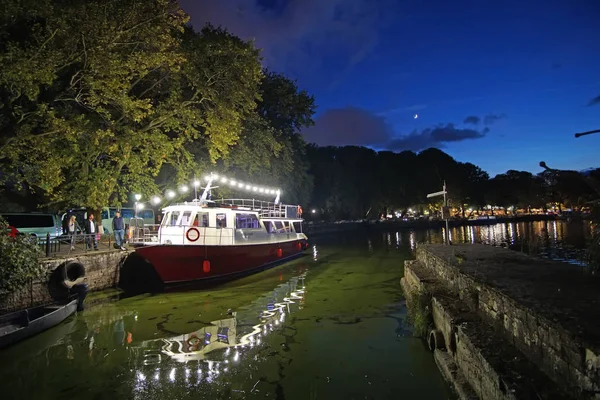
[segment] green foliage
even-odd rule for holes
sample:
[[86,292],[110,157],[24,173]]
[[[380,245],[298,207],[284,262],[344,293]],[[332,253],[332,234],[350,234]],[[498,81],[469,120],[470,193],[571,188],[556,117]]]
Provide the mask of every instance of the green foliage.
[[430,306],[431,300],[431,296],[426,292],[422,290],[413,290],[406,296],[406,300],[408,315],[408,320],[413,327],[414,332],[416,336],[425,337],[428,333],[430,327],[433,322],[433,319]]
[[6,294],[20,289],[31,282],[41,278],[46,273],[46,269],[42,267],[38,261],[40,253],[38,246],[26,236],[20,235],[14,238],[10,237],[7,233],[8,225],[4,219],[0,218],[0,259],[0,294]]
[[314,99],[305,91],[298,88],[295,82],[281,75],[266,71],[260,87],[260,98],[257,102],[255,112],[246,118],[240,139],[231,149],[229,156],[223,160],[223,170],[232,172],[238,179],[262,182],[282,188],[284,201],[304,204],[308,202],[313,188],[312,179],[308,174],[309,164],[305,154],[306,144],[298,130],[313,125],[312,115],[315,111]]
[[[229,148],[238,140],[244,116],[254,109],[262,74],[258,52],[251,43],[244,42],[222,30],[208,27],[198,34],[185,25],[188,19],[174,0],[119,0],[75,2],[30,1],[7,0],[7,12],[2,13],[0,29],[3,44],[0,50],[0,95],[3,105],[0,109],[0,128],[4,132],[0,144],[0,161],[3,165],[3,180],[19,184],[57,204],[86,206],[93,209],[126,201],[129,193],[138,192],[148,196],[158,191],[154,179],[165,165],[172,165],[178,180],[187,180],[197,163],[212,162],[227,154]],[[189,149],[192,140],[200,142],[207,151],[208,159],[196,160]]]

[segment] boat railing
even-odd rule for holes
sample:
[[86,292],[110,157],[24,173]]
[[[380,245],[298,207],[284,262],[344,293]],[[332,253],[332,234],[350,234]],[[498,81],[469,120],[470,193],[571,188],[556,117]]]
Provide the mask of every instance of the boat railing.
[[301,214],[301,208],[297,205],[291,205],[260,200],[252,199],[239,199],[232,198],[228,199],[223,199],[215,200],[215,203],[230,206],[242,207],[247,207],[249,210],[258,212],[261,218],[300,218]]

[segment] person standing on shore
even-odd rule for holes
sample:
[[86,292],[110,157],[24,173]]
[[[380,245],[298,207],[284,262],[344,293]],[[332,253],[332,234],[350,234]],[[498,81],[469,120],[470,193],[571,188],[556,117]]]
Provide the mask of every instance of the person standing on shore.
[[113,219],[112,225],[116,244],[121,250],[126,250],[124,246],[124,239],[125,227],[123,218],[120,213],[120,211],[116,211],[115,216]]
[[90,213],[87,220],[85,221],[84,226],[86,234],[86,238],[87,248],[91,250],[93,244],[94,250],[98,250],[98,243],[96,239],[96,232],[98,232],[97,225],[94,219],[94,215]]
[[77,231],[81,231],[81,229],[78,224],[75,215],[71,215],[68,220],[67,227],[67,233],[69,236],[71,245],[70,250],[75,250],[75,246]]

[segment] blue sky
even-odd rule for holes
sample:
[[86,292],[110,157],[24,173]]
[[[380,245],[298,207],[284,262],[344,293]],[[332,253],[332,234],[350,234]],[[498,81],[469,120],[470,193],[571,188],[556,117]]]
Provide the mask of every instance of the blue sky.
[[512,169],[539,172],[538,162],[543,159],[554,168],[577,169],[600,166],[600,134],[574,139],[573,133],[600,128],[600,101],[590,104],[600,93],[600,24],[600,0],[530,0],[526,1],[460,0],[451,1],[349,0],[180,0],[183,9],[190,14],[192,23],[199,28],[207,22],[222,26],[245,39],[254,39],[263,52],[264,64],[297,80],[299,86],[314,94],[318,107],[315,126],[304,133],[308,141],[323,145],[363,145],[378,149],[419,151],[427,147],[441,148],[458,160],[472,162],[493,175]]

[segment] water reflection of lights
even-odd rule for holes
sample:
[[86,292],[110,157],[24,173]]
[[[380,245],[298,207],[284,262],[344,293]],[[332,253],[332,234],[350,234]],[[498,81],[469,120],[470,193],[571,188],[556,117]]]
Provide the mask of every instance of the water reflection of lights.
[[[219,350],[224,350],[222,354],[224,358],[223,363],[227,364],[230,360],[237,364],[243,357],[243,352],[261,344],[261,336],[265,336],[272,332],[285,321],[286,315],[291,312],[290,305],[295,303],[300,309],[304,299],[306,290],[304,283],[306,273],[303,274],[276,288],[275,293],[282,288],[286,290],[278,295],[283,295],[281,301],[269,301],[264,310],[259,313],[259,323],[252,326],[249,332],[238,338],[237,325],[237,313],[232,313],[234,317],[211,322],[211,325],[194,332],[176,337],[165,339],[157,339],[144,342],[143,347],[158,341],[163,343],[161,353],[168,356],[173,360],[186,363],[192,361],[200,361],[205,359],[207,354]],[[150,351],[145,351],[143,365],[155,364],[160,361],[160,356]],[[214,361],[209,360],[209,372],[219,374],[218,364],[214,364],[216,369],[212,368]],[[174,368],[169,375],[169,380],[173,381],[175,377]],[[187,371],[185,377],[189,377]]]
[[318,261],[318,254],[317,247],[315,244],[313,247],[313,257],[314,261]]
[[411,250],[415,250],[416,246],[416,235],[414,231],[410,231],[409,236],[409,241]]

